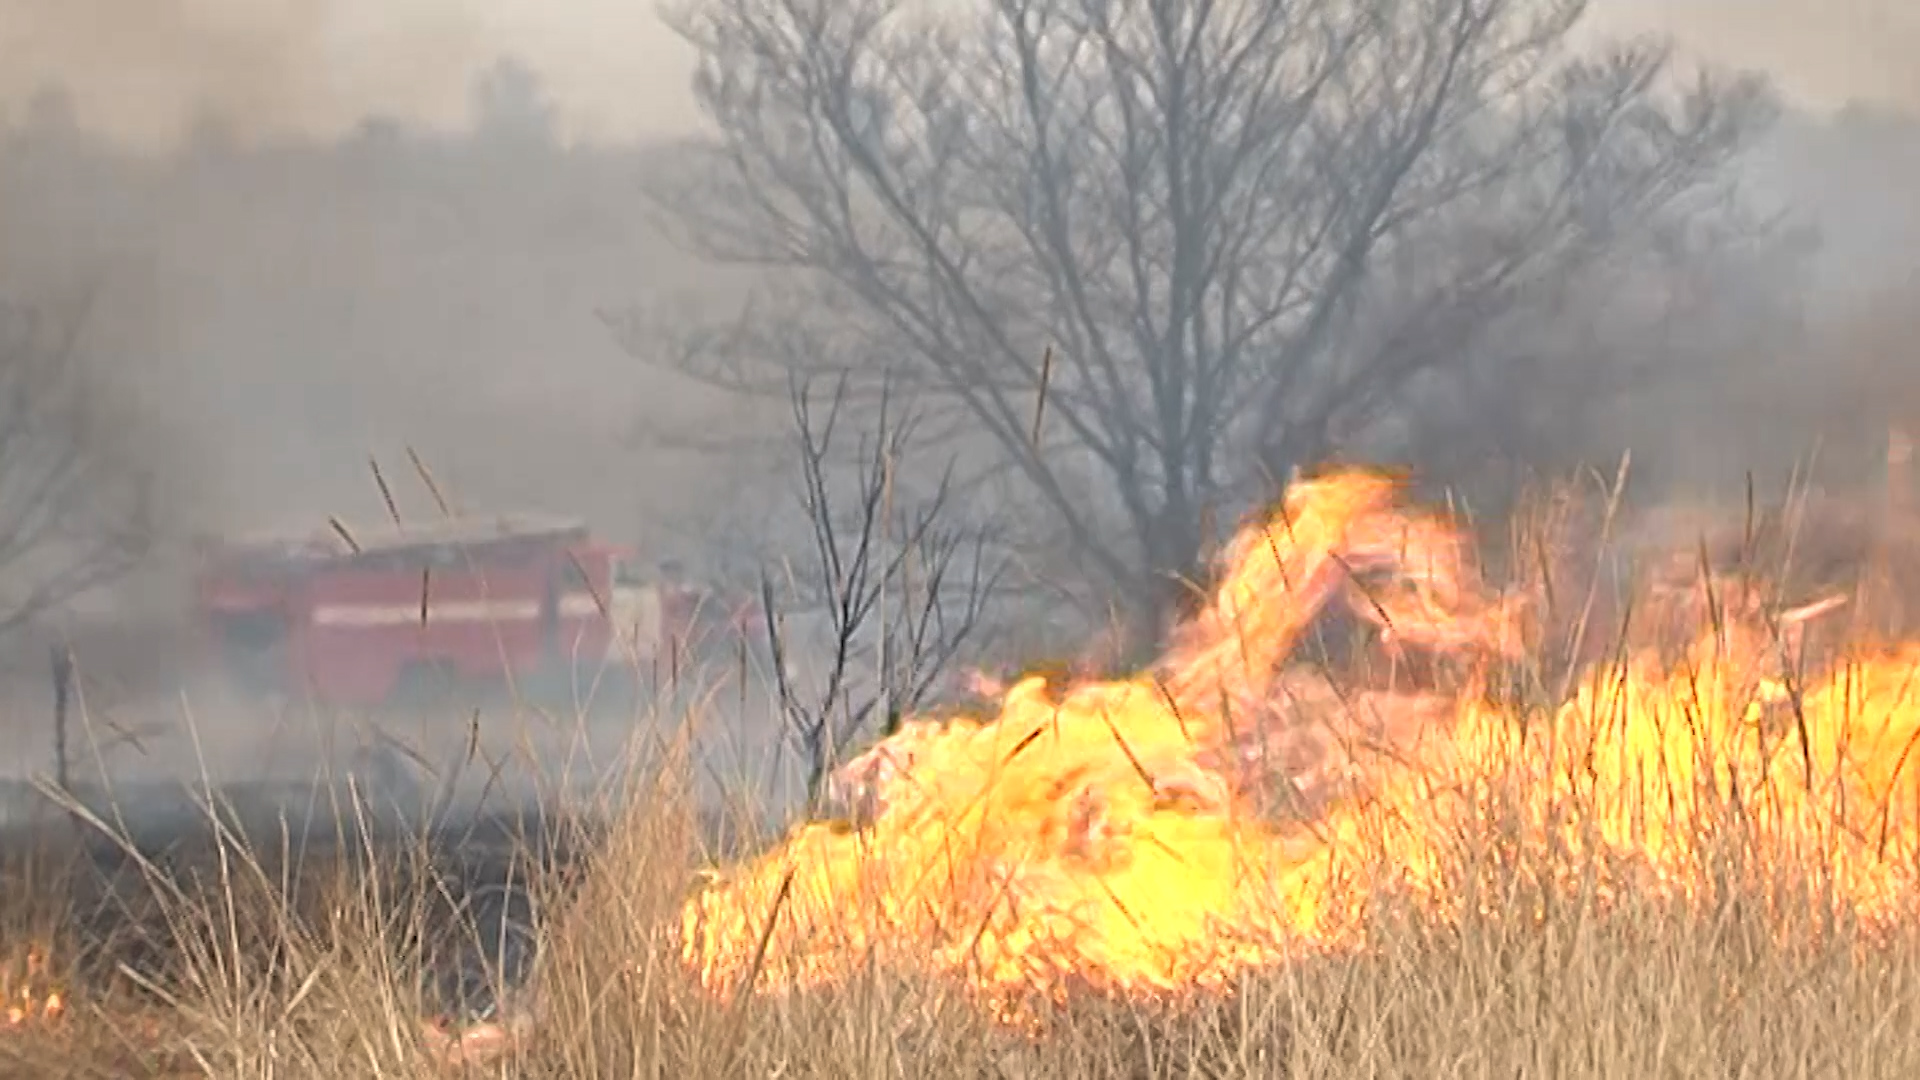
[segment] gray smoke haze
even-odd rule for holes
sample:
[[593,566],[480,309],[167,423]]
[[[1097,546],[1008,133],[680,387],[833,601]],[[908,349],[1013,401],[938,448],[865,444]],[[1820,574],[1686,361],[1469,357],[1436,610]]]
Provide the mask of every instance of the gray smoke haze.
[[[50,79],[72,88],[84,121],[125,141],[162,146],[189,129],[200,111],[219,113],[242,132],[283,131],[336,134],[373,112],[449,128],[467,120],[469,78],[496,55],[510,51],[541,71],[555,92],[567,131],[601,138],[684,131],[698,122],[686,83],[692,60],[684,45],[663,28],[645,0],[99,0],[6,0],[0,11],[0,101],[19,106]],[[1822,109],[1858,100],[1920,105],[1920,73],[1910,61],[1920,43],[1920,8],[1901,0],[1595,0],[1593,32],[1674,34],[1690,52],[1719,63],[1767,70],[1791,96]]]
[[[416,445],[470,503],[574,510],[636,540],[682,534],[714,487],[713,462],[634,441],[653,415],[684,419],[688,391],[622,352],[593,312],[712,287],[724,302],[726,279],[662,241],[637,183],[662,153],[638,134],[683,131],[695,124],[684,79],[691,60],[645,2],[601,0],[5,0],[0,6],[0,91],[20,133],[5,157],[0,276],[13,287],[98,294],[89,342],[123,372],[128,394],[170,435],[177,517],[213,532],[378,512],[365,460],[375,453],[397,468],[403,446]],[[1908,44],[1920,48],[1920,10],[1896,0],[1815,3],[1810,0],[1598,0],[1593,34],[1668,31],[1704,58],[1767,69],[1804,107],[1751,164],[1753,186],[1810,218],[1823,234],[1806,291],[1820,338],[1792,348],[1884,353],[1903,336],[1920,226],[1920,132],[1897,111],[1827,117],[1815,112],[1854,97],[1920,105]],[[1726,375],[1791,383],[1806,365],[1784,354]],[[510,50],[538,80],[485,77],[497,55]],[[721,419],[737,414],[726,402],[694,398]],[[1827,400],[1846,396],[1831,378],[1818,387]]]
[[632,533],[636,513],[676,514],[674,499],[694,482],[672,457],[634,447],[633,429],[659,401],[659,374],[620,351],[594,312],[698,279],[652,237],[636,182],[646,151],[530,149],[480,136],[452,139],[376,129],[339,143],[205,144],[162,159],[129,156],[58,125],[52,115],[16,138],[4,163],[5,276],[12,280],[97,294],[88,332],[145,411],[194,436],[203,471],[176,485],[205,530],[255,529],[379,511],[366,459],[377,454],[397,473],[410,444],[441,470],[458,496],[479,507],[541,503],[546,509],[584,513],[617,532]]
[[1920,70],[1910,61],[1920,43],[1920,7],[1903,0],[1596,0],[1594,29],[1604,32],[1652,32],[1672,35],[1690,52],[1719,63],[1769,72],[1787,94],[1806,104],[1827,109],[1860,100],[1903,106],[1920,105]]
[[[191,778],[203,755],[216,777],[311,777],[319,738],[348,747],[364,735],[304,711],[277,724],[260,703],[239,701],[194,666],[184,548],[192,535],[323,528],[329,515],[366,523],[386,516],[368,462],[377,457],[409,518],[436,513],[405,452],[415,448],[462,509],[578,514],[606,534],[683,558],[728,470],[648,442],[649,420],[712,414],[721,428],[733,412],[632,359],[595,315],[673,290],[724,292],[725,277],[692,265],[660,241],[638,183],[661,150],[634,141],[572,141],[541,79],[479,51],[471,6],[415,10],[366,49],[351,45],[349,14],[375,26],[375,5],[178,3],[149,8],[130,22],[110,3],[5,8],[6,55],[34,58],[4,71],[13,105],[0,136],[0,293],[19,301],[86,308],[81,349],[129,420],[119,437],[156,479],[161,550],[145,572],[48,632],[76,635],[92,732],[74,735],[77,775],[93,774],[93,739],[115,777]],[[47,768],[47,641],[36,634],[0,646],[0,728],[28,749],[6,771]],[[444,726],[386,716],[381,727],[441,761]],[[497,724],[482,739],[497,757],[512,755],[519,731]],[[507,786],[532,784],[519,766]]]
[[[622,351],[595,311],[707,295],[722,305],[740,294],[736,281],[665,242],[638,184],[669,150],[654,137],[694,127],[685,50],[634,0],[0,0],[0,94],[13,122],[0,158],[0,286],[36,295],[93,295],[87,346],[151,429],[149,450],[176,533],[316,526],[332,513],[363,521],[383,514],[366,462],[376,454],[413,515],[431,506],[406,469],[404,448],[417,447],[466,507],[579,513],[611,535],[684,558],[714,536],[701,530],[738,490],[727,465],[639,438],[650,426],[705,416],[715,434],[748,428],[744,409],[687,387]],[[1600,0],[1598,30],[1670,30],[1704,57],[1769,70],[1802,106],[1751,164],[1753,185],[1818,224],[1822,243],[1798,294],[1811,301],[1799,336],[1745,342],[1739,355],[1715,356],[1701,380],[1651,391],[1633,431],[1671,459],[1700,459],[1699,479],[1723,481],[1757,458],[1788,460],[1834,430],[1870,441],[1873,424],[1920,421],[1920,367],[1907,344],[1920,336],[1920,122],[1898,109],[1920,107],[1920,10],[1901,0],[1848,3],[1772,0]],[[1882,102],[1880,111],[1824,112],[1854,97]],[[504,52],[524,59],[526,69],[488,67]]]
[[373,113],[444,128],[461,127],[469,118],[469,80],[499,54],[510,52],[539,68],[564,104],[564,129],[575,136],[628,136],[685,130],[695,120],[687,83],[692,57],[659,24],[652,5],[641,0],[54,0],[5,0],[0,9],[0,101],[19,106],[51,80],[72,90],[82,122],[123,142],[151,148],[169,146],[208,114],[245,136],[278,133],[336,135]]

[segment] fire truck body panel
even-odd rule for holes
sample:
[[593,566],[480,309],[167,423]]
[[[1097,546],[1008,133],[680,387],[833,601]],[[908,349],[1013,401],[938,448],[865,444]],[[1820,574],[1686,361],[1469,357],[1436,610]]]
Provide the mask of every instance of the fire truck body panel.
[[370,705],[389,700],[414,678],[431,677],[480,681],[543,676],[586,677],[646,662],[669,633],[658,589],[634,576],[632,550],[596,541],[576,523],[456,522],[440,529],[334,544],[323,540],[230,547],[213,555],[201,580],[200,603],[213,648],[255,686],[306,695],[331,704]]
[[504,671],[522,672],[539,663],[544,645],[540,595],[548,575],[541,566],[519,567],[494,565],[479,573],[459,566],[421,572],[345,572],[319,576],[293,608],[304,612],[297,668],[306,672],[313,692],[320,697],[343,697],[361,702],[382,700],[413,670],[434,671],[475,679]]

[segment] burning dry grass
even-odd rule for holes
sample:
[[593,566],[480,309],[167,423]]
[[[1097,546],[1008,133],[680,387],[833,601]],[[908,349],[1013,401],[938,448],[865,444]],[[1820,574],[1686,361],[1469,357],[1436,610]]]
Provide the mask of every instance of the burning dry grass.
[[235,944],[222,898],[204,896],[173,930],[179,964],[161,989],[76,990],[78,1000],[60,1022],[13,1028],[0,1040],[0,1075],[27,1077],[363,1077],[1110,1076],[1327,1077],[1911,1076],[1920,1065],[1920,933],[1899,922],[1873,930],[1830,916],[1823,870],[1761,856],[1734,831],[1705,846],[1697,897],[1600,889],[1623,872],[1517,836],[1517,820],[1494,798],[1475,832],[1461,831],[1439,871],[1461,902],[1446,919],[1381,872],[1359,948],[1258,968],[1212,990],[1131,998],[1072,993],[1040,1035],[998,1024],[954,983],[913,966],[865,965],[841,981],[787,994],[711,993],[680,962],[675,918],[701,863],[690,813],[666,792],[613,842],[551,933],[520,1043],[474,1042],[491,1062],[465,1070],[449,1065],[446,1042],[422,1025],[416,963],[373,944],[388,936],[368,921],[377,905],[363,894],[339,922],[286,918],[286,906],[263,894],[239,901],[258,923],[283,927],[282,940]]
[[[509,993],[499,1022],[465,1038],[421,1022],[435,1007],[420,987],[445,910],[416,901],[407,863],[328,868],[305,893],[258,854],[228,843],[193,876],[151,865],[140,874],[166,957],[147,966],[93,962],[45,880],[11,888],[0,951],[45,950],[70,1001],[64,1016],[0,1032],[0,1066],[23,1076],[773,1076],[1540,1076],[1920,1076],[1920,918],[1913,915],[1920,829],[1920,651],[1880,639],[1819,662],[1780,663],[1792,632],[1775,597],[1742,608],[1708,586],[1703,630],[1686,650],[1616,650],[1549,698],[1510,670],[1517,640],[1538,649],[1540,620],[1471,588],[1444,535],[1393,530],[1387,490],[1368,480],[1346,500],[1305,506],[1236,550],[1245,562],[1161,670],[1125,683],[1012,689],[998,716],[914,727],[851,775],[864,820],[807,825],[716,875],[676,756],[659,759],[588,866],[549,872],[535,884],[551,909],[532,982]],[[1313,709],[1284,661],[1307,629],[1298,609],[1260,607],[1276,582],[1308,608],[1338,595],[1405,645],[1480,649],[1463,686],[1369,689],[1384,721],[1351,716],[1355,697],[1321,682]],[[1292,728],[1345,702],[1348,728],[1303,747]],[[1255,798],[1289,784],[1302,796],[1278,814]],[[1374,568],[1396,572],[1387,590],[1359,588]]]

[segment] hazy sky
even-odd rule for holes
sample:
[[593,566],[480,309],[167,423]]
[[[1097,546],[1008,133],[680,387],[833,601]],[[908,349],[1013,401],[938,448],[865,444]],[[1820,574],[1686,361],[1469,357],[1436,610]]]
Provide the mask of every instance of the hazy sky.
[[1856,98],[1920,107],[1920,67],[1912,59],[1920,50],[1920,4],[1912,0],[1594,0],[1602,22],[1610,28],[1647,29],[1669,33],[1718,61],[1770,71],[1791,95],[1818,105],[1837,105]]
[[0,98],[15,102],[52,77],[71,86],[85,122],[143,142],[177,132],[198,101],[212,101],[240,128],[338,129],[374,111],[443,124],[463,123],[472,73],[503,52],[520,56],[542,72],[563,107],[570,129],[592,133],[682,129],[690,120],[690,57],[660,24],[654,0],[0,0]]
[[[143,142],[175,135],[197,101],[214,101],[241,129],[337,129],[372,111],[455,125],[464,120],[469,79],[476,68],[505,51],[523,56],[547,76],[573,131],[591,135],[684,129],[694,115],[686,88],[690,60],[681,44],[659,25],[654,0],[0,0],[0,99],[17,102],[50,77],[72,86],[85,122]],[[1856,97],[1920,105],[1920,67],[1903,58],[1920,54],[1920,4],[1912,0],[1595,0],[1606,29],[1669,31],[1722,61],[1770,69],[1793,95],[1815,104],[1837,104]]]

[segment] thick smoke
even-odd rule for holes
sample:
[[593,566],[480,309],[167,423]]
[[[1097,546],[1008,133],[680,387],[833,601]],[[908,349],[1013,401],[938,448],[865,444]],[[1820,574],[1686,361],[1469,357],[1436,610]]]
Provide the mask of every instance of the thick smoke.
[[[448,126],[466,119],[469,75],[493,56],[511,50],[542,70],[564,102],[568,128],[602,136],[683,131],[697,122],[685,81],[692,64],[687,48],[659,24],[653,5],[619,0],[280,0],[10,0],[0,8],[0,100],[20,104],[50,80],[72,86],[89,122],[131,142],[166,143],[191,126],[197,113],[211,112],[243,131],[345,131],[367,114],[393,115]],[[1920,41],[1920,8],[1900,0],[1593,0],[1593,35],[1649,32],[1673,35],[1695,57],[1768,71],[1792,97],[1817,108],[1834,108],[1856,100],[1903,106],[1920,105],[1920,74],[1909,61]]]
[[280,133],[332,135],[351,129],[368,115],[389,115],[441,127],[459,127],[470,117],[469,79],[496,55],[511,51],[541,69],[568,104],[565,127],[574,134],[674,133],[692,124],[689,56],[659,24],[651,5],[623,0],[574,0],[558,5],[532,0],[42,0],[9,0],[0,9],[0,101],[20,105],[50,81],[70,87],[86,125],[142,147],[168,147],[197,125],[214,122],[243,137]]
[[478,26],[465,5],[433,2],[387,5],[319,0],[160,0],[132,5],[105,0],[40,0],[15,4],[0,31],[9,61],[0,88],[17,100],[52,79],[70,86],[88,120],[119,137],[147,141],[170,136],[204,109],[244,133],[335,128],[366,111],[393,109],[441,114],[462,104],[462,76],[475,60]]
[[[10,290],[91,297],[88,349],[138,415],[173,537],[383,517],[367,460],[377,455],[412,516],[432,509],[404,462],[413,446],[466,507],[578,513],[609,534],[694,563],[713,538],[701,524],[724,512],[733,466],[647,438],[650,426],[705,416],[711,433],[761,434],[738,406],[682,385],[628,355],[595,312],[675,300],[693,289],[728,303],[739,285],[664,240],[637,183],[669,150],[638,136],[691,129],[686,55],[639,2],[491,0],[13,0],[0,6],[0,95],[10,106],[10,135],[0,158],[0,278]],[[1820,231],[1806,264],[1735,259],[1706,288],[1749,298],[1723,315],[1727,325],[1630,402],[1621,437],[1675,481],[1733,489],[1747,465],[1781,475],[1813,446],[1853,440],[1861,462],[1889,423],[1920,423],[1920,365],[1912,358],[1920,255],[1920,121],[1897,110],[1920,102],[1910,57],[1920,46],[1920,16],[1886,0],[1876,23],[1865,5],[1599,0],[1605,30],[1672,29],[1705,56],[1769,68],[1804,103],[1748,165],[1752,186]],[[154,619],[180,596],[158,587],[141,595]],[[1823,111],[1852,96],[1884,103],[1834,116]],[[492,66],[501,51],[526,56],[526,67]]]
[[[144,572],[36,633],[0,641],[0,701],[24,745],[49,747],[47,639],[69,636],[79,644],[93,732],[72,734],[74,755],[89,758],[97,738],[116,767],[189,775],[198,767],[177,690],[192,650],[186,571],[196,536],[323,527],[331,515],[362,524],[387,516],[369,462],[377,458],[409,519],[437,513],[406,452],[416,450],[462,509],[555,512],[585,517],[604,534],[685,559],[717,475],[712,461],[662,448],[645,437],[650,418],[729,412],[633,360],[595,313],[701,283],[703,272],[657,239],[636,184],[658,151],[628,140],[581,145],[544,82],[522,64],[494,62],[482,31],[513,39],[515,10],[490,21],[470,5],[250,4],[177,1],[129,8],[90,1],[0,8],[0,37],[10,58],[0,88],[11,105],[0,138],[0,287],[9,299],[85,311],[81,349],[123,422],[117,439],[154,477],[158,550]],[[188,668],[184,679],[210,768],[224,777],[312,761],[300,716],[278,723],[260,709],[234,706]],[[36,751],[15,766],[38,771],[50,763]]]
[[1898,0],[1821,3],[1811,0],[1595,0],[1590,31],[1595,37],[1628,33],[1668,34],[1682,58],[1765,72],[1789,106],[1776,131],[1743,161],[1741,180],[1750,199],[1782,216],[1794,238],[1784,252],[1733,260],[1704,287],[1722,296],[1724,324],[1705,357],[1682,350],[1663,362],[1671,374],[1635,396],[1619,425],[1621,442],[1631,442],[1645,471],[1677,485],[1680,497],[1738,496],[1750,471],[1766,493],[1811,470],[1824,482],[1850,489],[1881,480],[1890,428],[1920,429],[1920,366],[1906,345],[1920,328],[1920,246],[1920,76],[1909,59],[1920,46],[1920,7]]

